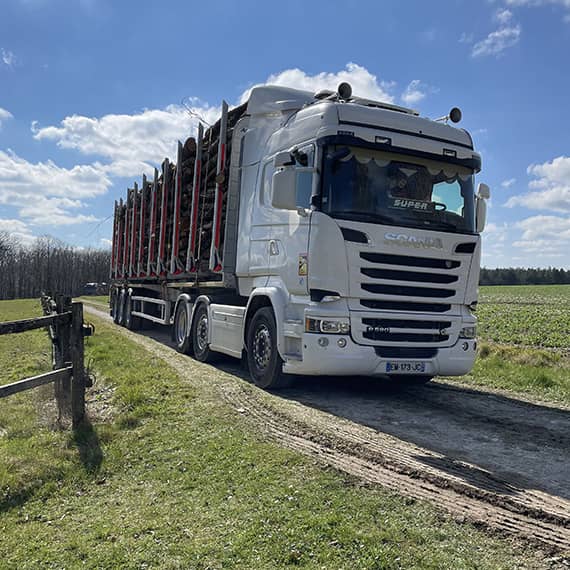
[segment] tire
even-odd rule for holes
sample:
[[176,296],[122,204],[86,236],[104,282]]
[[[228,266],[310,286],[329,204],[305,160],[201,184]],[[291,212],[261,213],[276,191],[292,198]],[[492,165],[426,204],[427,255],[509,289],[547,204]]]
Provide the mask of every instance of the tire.
[[434,378],[431,376],[415,376],[411,375],[409,376],[404,375],[393,378],[402,385],[407,386],[417,386],[424,385],[430,382]]
[[202,302],[196,309],[192,323],[191,336],[191,344],[194,357],[201,362],[212,362],[214,359],[214,354],[210,349],[208,344],[209,326],[208,307]]
[[277,331],[275,319],[272,308],[262,307],[256,311],[247,331],[247,359],[250,376],[255,385],[263,389],[274,390],[288,387],[291,383],[291,379],[282,372],[283,361],[280,356],[277,349]]
[[130,293],[125,295],[124,310],[124,326],[131,331],[135,331],[140,329],[141,321],[140,317],[132,316],[133,301]]
[[192,354],[192,340],[189,331],[188,323],[190,322],[191,312],[189,303],[183,300],[178,303],[176,310],[173,327],[173,339],[176,349],[179,353],[188,354]]
[[119,318],[120,316],[120,303],[121,295],[120,291],[115,291],[112,297],[112,316],[114,324],[120,324]]
[[117,295],[118,299],[117,318],[116,324],[124,327],[125,321],[126,304],[127,294],[125,290],[121,290],[119,294]]

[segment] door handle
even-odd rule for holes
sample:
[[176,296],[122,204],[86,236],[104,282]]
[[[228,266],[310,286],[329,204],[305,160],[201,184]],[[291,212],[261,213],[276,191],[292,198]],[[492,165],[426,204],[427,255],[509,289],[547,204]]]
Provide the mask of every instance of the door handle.
[[279,254],[279,249],[278,244],[276,240],[270,240],[269,245],[269,252],[270,256],[275,256]]

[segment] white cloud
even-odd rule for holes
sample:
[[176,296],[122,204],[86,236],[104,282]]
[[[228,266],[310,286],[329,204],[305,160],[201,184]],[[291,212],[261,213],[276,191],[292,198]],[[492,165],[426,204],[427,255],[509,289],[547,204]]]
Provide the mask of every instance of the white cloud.
[[13,115],[8,111],[7,110],[0,107],[0,130],[2,127],[2,122],[9,119],[13,118]]
[[522,234],[518,240],[513,241],[512,246],[523,251],[530,255],[535,256],[534,263],[540,265],[537,261],[545,257],[554,258],[562,258],[569,259],[568,254],[570,243],[570,218],[557,216],[545,215],[536,215],[520,221],[515,224],[516,228],[522,230]]
[[506,189],[510,188],[512,186],[516,183],[516,178],[509,178],[511,179],[507,179],[501,182],[501,186]]
[[409,83],[401,97],[402,101],[407,105],[413,106],[417,104],[424,99],[427,93],[427,86],[423,85],[420,80],[416,79]]
[[517,44],[520,38],[521,32],[519,24],[512,26],[505,26],[489,34],[485,39],[478,42],[473,46],[471,53],[472,57],[492,56],[499,56],[507,49]]
[[558,5],[570,9],[570,0],[505,0],[506,4],[517,7],[518,6],[535,6],[554,5]]
[[19,216],[31,224],[40,225],[65,225],[96,221],[95,216],[85,215],[77,215],[73,211],[84,207],[82,200],[104,194],[111,185],[111,181],[103,167],[97,163],[89,165],[77,165],[70,169],[59,167],[51,161],[35,163],[28,162],[11,151],[0,151],[0,204],[19,208]]
[[[115,176],[138,176],[143,172],[149,172],[166,157],[174,158],[177,140],[184,140],[196,130],[197,118],[191,117],[183,106],[171,105],[163,109],[145,110],[140,113],[131,115],[121,114],[111,114],[96,118],[74,115],[66,117],[58,126],[38,127],[37,123],[31,124],[35,139],[55,141],[60,148],[77,150],[83,154],[107,158],[111,161],[104,167],[109,174]],[[219,114],[218,108],[206,106],[200,109],[200,114],[209,122],[214,122]]]
[[541,238],[546,238],[555,239],[559,241],[570,240],[570,218],[548,215],[538,215],[527,218],[516,223],[516,227],[523,230],[522,239],[527,240],[535,240]]
[[538,179],[530,182],[529,187],[532,191],[523,195],[511,197],[506,203],[506,207],[523,206],[532,209],[570,213],[570,157],[560,156],[549,162],[529,166],[527,172]]
[[17,59],[14,53],[4,48],[0,48],[0,54],[3,65],[11,69],[17,64]]
[[566,10],[566,13],[564,17],[564,22],[570,23],[570,0],[505,0],[508,5],[515,7],[527,6],[532,7],[540,7],[548,5],[555,6],[560,6],[564,10]]
[[0,232],[5,232],[12,238],[23,244],[28,244],[34,241],[35,237],[28,226],[23,221],[16,219],[0,219]]
[[511,11],[505,8],[499,8],[495,14],[495,20],[499,23],[503,25],[507,24],[512,18],[513,14]]
[[110,248],[112,245],[112,240],[107,238],[101,238],[100,241],[101,245],[105,246]]
[[[360,97],[383,101],[390,103],[394,101],[394,97],[388,91],[394,87],[394,83],[378,81],[377,77],[365,68],[355,63],[348,63],[345,69],[335,73],[323,72],[314,75],[310,75],[299,69],[289,69],[269,76],[264,84],[280,85],[314,92],[324,89],[336,90],[340,82],[349,82],[353,89],[353,94]],[[240,98],[240,102],[246,102],[253,87],[244,92]]]

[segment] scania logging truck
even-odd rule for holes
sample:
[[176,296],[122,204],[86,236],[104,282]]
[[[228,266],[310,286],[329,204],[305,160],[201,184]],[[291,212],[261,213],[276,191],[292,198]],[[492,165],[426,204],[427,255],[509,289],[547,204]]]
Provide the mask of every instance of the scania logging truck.
[[351,86],[345,83],[336,90],[314,93],[276,86],[254,87],[247,102],[230,110],[224,101],[220,120],[206,129],[201,123],[196,136],[179,145],[176,165],[166,159],[151,181],[144,176],[115,207],[111,270],[111,313],[115,322],[134,330],[149,322],[171,327],[176,349],[206,363],[218,353],[246,359],[253,382],[270,390],[286,385],[293,374],[383,376],[402,382],[426,382],[435,375],[463,375],[472,369],[476,353],[476,316],[481,240],[490,188],[481,183],[474,191],[474,178],[482,162],[467,131],[448,125],[461,119],[457,107],[442,119],[430,120],[409,109],[353,96]]

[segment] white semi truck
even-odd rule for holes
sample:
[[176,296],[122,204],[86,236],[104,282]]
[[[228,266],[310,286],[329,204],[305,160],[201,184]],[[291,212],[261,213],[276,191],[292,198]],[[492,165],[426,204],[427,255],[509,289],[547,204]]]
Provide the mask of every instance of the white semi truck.
[[292,374],[381,376],[409,382],[424,382],[436,375],[463,375],[471,370],[476,356],[476,316],[481,245],[489,188],[481,183],[475,193],[474,180],[482,162],[468,133],[447,123],[460,120],[459,109],[436,121],[421,117],[413,110],[353,96],[349,84],[341,84],[337,90],[314,93],[276,86],[254,87],[247,103],[230,110],[224,102],[220,121],[179,146],[176,165],[165,159],[160,173],[129,190],[127,200],[115,204],[111,276],[111,312],[115,321],[133,330],[149,321],[170,327],[178,350],[206,362],[217,353],[246,358],[252,380],[260,387],[271,389],[286,385]]

